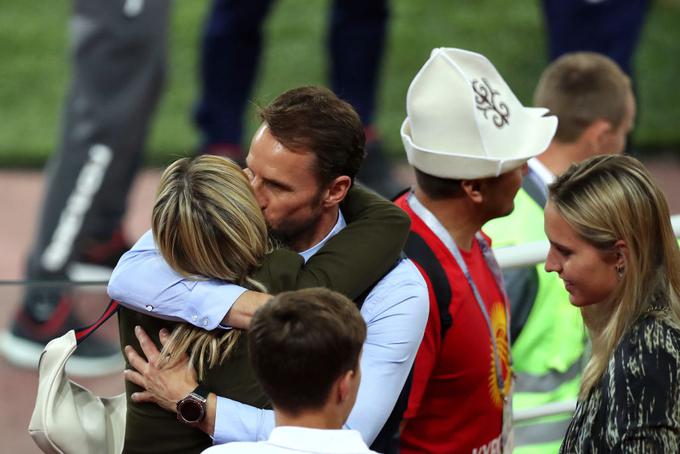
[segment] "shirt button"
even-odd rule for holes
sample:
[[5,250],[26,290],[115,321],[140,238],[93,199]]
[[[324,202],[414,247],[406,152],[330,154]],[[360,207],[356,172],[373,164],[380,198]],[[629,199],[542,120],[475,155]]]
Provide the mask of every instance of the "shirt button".
[[193,322],[197,321],[198,318],[197,315],[193,315],[192,317],[192,321],[195,321]]
[[203,326],[207,326],[208,324],[208,320],[207,318],[203,318],[201,322]]
[[151,305],[146,305],[145,307],[148,312],[153,311],[154,307]]

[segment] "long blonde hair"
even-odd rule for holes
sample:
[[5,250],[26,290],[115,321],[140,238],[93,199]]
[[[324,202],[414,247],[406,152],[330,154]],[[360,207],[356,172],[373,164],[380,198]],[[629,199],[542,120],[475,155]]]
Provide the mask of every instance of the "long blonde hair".
[[596,306],[607,308],[608,313],[596,319],[589,317],[589,312],[599,309],[587,307],[581,311],[592,342],[592,355],[584,371],[580,394],[584,398],[601,378],[615,349],[627,331],[646,311],[662,315],[676,326],[680,326],[680,251],[672,229],[667,201],[649,173],[638,160],[627,156],[598,156],[572,166],[550,186],[550,200],[563,218],[584,240],[603,252],[611,252],[618,240],[624,240],[628,251],[620,283],[608,300]]
[[[269,246],[266,224],[246,175],[234,162],[217,156],[205,155],[200,157],[179,159],[170,165],[162,175],[152,214],[152,229],[155,242],[162,256],[174,271],[190,279],[215,279],[237,284],[250,289],[264,291],[264,287],[249,276],[259,265]],[[188,352],[192,363],[196,365],[200,380],[204,377],[205,371],[227,358],[241,334],[240,330],[222,330],[206,331],[187,324],[180,324],[174,330],[161,352],[163,364],[172,364],[182,355]]]

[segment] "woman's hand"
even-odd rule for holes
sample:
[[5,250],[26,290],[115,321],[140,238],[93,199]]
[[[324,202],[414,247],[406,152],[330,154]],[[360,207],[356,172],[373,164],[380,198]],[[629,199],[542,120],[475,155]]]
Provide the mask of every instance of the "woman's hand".
[[[125,353],[130,364],[134,369],[126,369],[124,373],[125,379],[143,388],[145,391],[133,393],[131,397],[135,403],[150,402],[155,403],[166,410],[176,413],[176,403],[194,390],[198,385],[195,370],[188,360],[188,356],[184,355],[175,363],[159,367],[160,352],[148,335],[141,327],[135,326],[135,333],[145,357],[140,356],[130,345],[125,347]],[[161,330],[159,334],[162,346],[168,341],[169,333],[165,330]]]

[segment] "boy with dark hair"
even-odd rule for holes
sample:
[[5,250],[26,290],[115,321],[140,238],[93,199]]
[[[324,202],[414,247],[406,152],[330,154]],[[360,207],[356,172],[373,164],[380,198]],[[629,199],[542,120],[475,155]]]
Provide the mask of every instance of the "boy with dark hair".
[[313,288],[280,294],[256,312],[248,336],[250,359],[259,382],[270,398],[274,408],[277,427],[271,433],[268,441],[256,442],[237,442],[209,448],[206,453],[256,452],[275,453],[281,452],[352,453],[370,453],[359,432],[341,429],[354,404],[360,381],[359,359],[366,336],[366,325],[354,303],[341,294],[322,288]]

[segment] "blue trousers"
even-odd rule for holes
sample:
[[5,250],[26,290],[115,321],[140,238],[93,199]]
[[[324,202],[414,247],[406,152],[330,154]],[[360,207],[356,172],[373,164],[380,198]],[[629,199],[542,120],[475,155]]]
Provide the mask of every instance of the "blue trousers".
[[[243,114],[253,86],[261,54],[262,40],[262,25],[271,8],[272,0],[214,0],[204,27],[202,39],[200,72],[202,89],[194,114],[194,120],[202,135],[203,146],[220,143],[242,144]],[[334,0],[329,15],[328,45],[330,60],[330,86],[336,94],[350,103],[356,109],[365,125],[370,125],[373,120],[379,68],[384,48],[388,15],[387,0]]]
[[549,54],[551,61],[565,53],[584,50],[598,52],[608,56],[618,63],[625,72],[630,75],[632,68],[632,59],[648,9],[648,0],[605,0],[597,1],[575,0],[543,0],[544,10],[549,37]]

